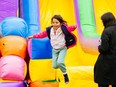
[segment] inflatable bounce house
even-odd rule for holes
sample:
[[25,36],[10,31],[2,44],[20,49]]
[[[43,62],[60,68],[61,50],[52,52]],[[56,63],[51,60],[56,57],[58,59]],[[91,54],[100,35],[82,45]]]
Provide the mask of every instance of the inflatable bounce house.
[[[106,12],[111,12],[115,15],[116,15],[116,11],[115,10],[116,6],[115,4],[115,0],[0,0],[0,87],[97,87],[97,85],[94,81],[93,72],[93,68],[99,53],[98,52],[97,48],[99,44],[99,42],[100,36],[103,30],[103,26],[101,21],[100,19],[101,15],[105,13]],[[38,39],[32,38],[34,39],[27,40],[27,37],[36,33],[40,33],[42,31],[46,29],[46,27],[51,25],[51,17],[56,14],[59,14],[67,21],[68,25],[77,24],[77,28],[73,33],[76,35],[77,39],[77,44],[75,47],[68,49],[67,56],[66,54],[65,62],[67,67],[67,71],[69,75],[70,80],[69,84],[65,84],[64,81],[61,71],[58,69],[56,70],[52,68],[52,48],[51,46],[48,38]]]

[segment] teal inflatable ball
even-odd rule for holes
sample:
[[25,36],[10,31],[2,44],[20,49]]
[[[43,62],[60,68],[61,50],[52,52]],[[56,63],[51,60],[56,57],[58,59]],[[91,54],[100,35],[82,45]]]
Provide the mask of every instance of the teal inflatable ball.
[[22,18],[14,17],[8,17],[4,19],[1,23],[1,32],[3,36],[13,35],[20,36],[26,38],[26,37],[28,33],[28,28],[26,23]]

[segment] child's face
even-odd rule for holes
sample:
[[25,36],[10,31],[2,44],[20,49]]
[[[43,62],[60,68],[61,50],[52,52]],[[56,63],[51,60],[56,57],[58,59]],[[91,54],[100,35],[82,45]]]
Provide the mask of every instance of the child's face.
[[52,25],[54,29],[58,29],[61,25],[61,24],[57,19],[53,19],[52,21]]

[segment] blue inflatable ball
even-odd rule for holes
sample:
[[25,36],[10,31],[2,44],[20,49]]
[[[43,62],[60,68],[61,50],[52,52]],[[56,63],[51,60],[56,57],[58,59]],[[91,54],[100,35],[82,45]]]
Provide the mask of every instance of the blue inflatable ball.
[[23,19],[16,17],[8,17],[4,19],[1,23],[1,32],[3,36],[13,35],[20,36],[26,38],[26,37],[28,33],[28,28],[26,23]]

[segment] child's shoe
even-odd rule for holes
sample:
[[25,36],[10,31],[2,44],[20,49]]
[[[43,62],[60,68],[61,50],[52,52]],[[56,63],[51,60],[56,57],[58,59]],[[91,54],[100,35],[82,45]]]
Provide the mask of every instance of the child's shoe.
[[64,74],[64,79],[66,84],[70,83],[69,82],[69,79],[67,74]]

